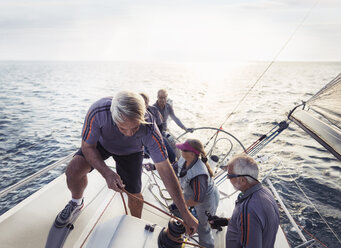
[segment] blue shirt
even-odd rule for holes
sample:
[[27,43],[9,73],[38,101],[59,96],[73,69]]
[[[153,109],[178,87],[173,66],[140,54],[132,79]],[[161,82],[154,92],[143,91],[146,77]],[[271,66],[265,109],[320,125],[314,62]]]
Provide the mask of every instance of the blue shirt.
[[144,146],[148,148],[151,157],[155,163],[161,162],[167,159],[168,156],[160,133],[151,114],[147,111],[145,118],[149,124],[141,124],[138,131],[131,137],[123,135],[119,130],[116,124],[113,120],[110,110],[112,99],[111,97],[106,97],[95,102],[90,108],[86,116],[83,127],[82,138],[87,144],[95,144],[98,142],[110,153],[118,155],[127,155],[142,151]]
[[279,215],[278,206],[273,196],[269,190],[265,188],[259,183],[255,185],[242,194],[238,199],[227,229],[226,238],[226,247],[231,248],[249,247],[256,248],[273,248],[279,225]]
[[172,107],[168,102],[166,103],[164,108],[162,110],[161,108],[158,104],[157,102],[152,106],[154,106],[158,109],[161,114],[163,118],[163,129],[164,131],[167,130],[167,122],[169,115],[174,120],[179,127],[185,130],[186,130],[186,128],[182,123],[178,117],[176,116]]

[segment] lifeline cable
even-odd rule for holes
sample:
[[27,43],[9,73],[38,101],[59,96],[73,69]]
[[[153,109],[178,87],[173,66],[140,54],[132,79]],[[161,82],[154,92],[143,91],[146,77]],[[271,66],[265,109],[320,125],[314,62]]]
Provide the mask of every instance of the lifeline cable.
[[252,85],[246,93],[237,104],[229,115],[228,114],[224,121],[220,126],[220,127],[224,127],[223,126],[226,122],[235,112],[241,104],[263,77],[265,74],[275,62],[279,56],[289,43],[294,36],[304,23],[310,14],[317,4],[318,4],[319,0],[316,0],[316,1],[313,5],[308,11],[301,21],[297,26],[293,32],[286,41],[277,53],[272,60],[261,74]]

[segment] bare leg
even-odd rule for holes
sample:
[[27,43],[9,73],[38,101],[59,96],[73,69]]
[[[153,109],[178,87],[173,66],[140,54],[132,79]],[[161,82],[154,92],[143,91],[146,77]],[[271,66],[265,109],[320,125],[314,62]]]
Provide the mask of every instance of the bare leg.
[[[142,214],[143,202],[136,199],[128,196],[128,206],[130,210],[132,216],[139,218],[141,218]],[[135,196],[143,200],[143,195],[140,193],[136,193],[138,194],[132,194]]]
[[68,187],[71,192],[73,198],[78,199],[82,198],[83,194],[88,182],[87,178],[87,174],[91,169],[91,167],[84,157],[77,155],[76,155],[70,162],[67,167],[66,172],[67,183]]

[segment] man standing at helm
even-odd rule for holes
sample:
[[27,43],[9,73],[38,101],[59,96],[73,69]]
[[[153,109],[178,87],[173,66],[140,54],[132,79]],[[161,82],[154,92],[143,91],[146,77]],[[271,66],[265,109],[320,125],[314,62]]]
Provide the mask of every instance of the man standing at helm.
[[180,120],[175,114],[172,106],[167,101],[168,94],[166,90],[164,89],[160,89],[157,94],[157,100],[155,104],[153,106],[157,107],[163,118],[163,130],[166,131],[167,129],[167,121],[169,116],[172,118],[179,127],[186,131],[192,131],[192,129],[188,130],[183,124]]
[[[181,189],[173,170],[169,162],[167,153],[160,133],[151,115],[146,110],[144,100],[139,94],[131,92],[120,92],[113,98],[109,97],[98,100],[91,106],[88,112],[83,126],[81,147],[68,165],[66,171],[67,184],[72,194],[72,199],[58,215],[55,221],[56,227],[62,227],[68,224],[76,213],[81,209],[84,203],[83,194],[87,184],[87,174],[95,168],[104,178],[109,188],[119,192],[124,188],[129,192],[138,198],[143,199],[141,192],[141,181],[143,154],[143,146],[147,147],[154,162],[157,170],[167,189],[180,211],[184,221],[188,228],[187,231],[191,236],[197,229],[197,221],[187,209]],[[141,201],[129,196],[128,199],[128,206],[132,215],[139,218],[141,217],[143,204]],[[103,161],[112,156],[116,163],[116,172],[110,169]]]

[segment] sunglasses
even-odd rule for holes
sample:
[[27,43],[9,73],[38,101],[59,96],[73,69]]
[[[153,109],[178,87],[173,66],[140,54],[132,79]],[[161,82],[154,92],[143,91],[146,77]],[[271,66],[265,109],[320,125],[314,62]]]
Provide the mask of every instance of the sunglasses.
[[251,176],[246,174],[244,175],[230,174],[227,173],[227,178],[230,179],[240,177],[245,177],[246,176],[251,178],[257,181],[259,181],[257,179]]

